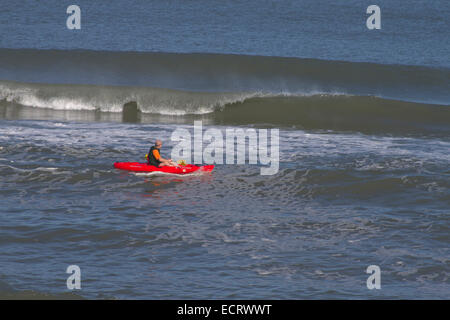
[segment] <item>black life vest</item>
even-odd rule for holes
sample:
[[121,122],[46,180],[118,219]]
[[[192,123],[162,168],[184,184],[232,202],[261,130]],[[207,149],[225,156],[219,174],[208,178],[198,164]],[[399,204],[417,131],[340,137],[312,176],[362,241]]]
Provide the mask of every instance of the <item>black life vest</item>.
[[160,149],[156,148],[156,146],[152,146],[149,151],[148,154],[148,163],[149,165],[158,166],[161,162],[154,157],[153,152],[155,150],[157,150],[160,155]]

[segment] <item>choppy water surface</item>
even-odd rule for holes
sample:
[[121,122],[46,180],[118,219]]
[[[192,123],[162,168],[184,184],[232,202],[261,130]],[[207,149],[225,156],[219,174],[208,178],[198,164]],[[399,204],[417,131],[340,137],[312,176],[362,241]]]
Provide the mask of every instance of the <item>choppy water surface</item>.
[[[175,128],[191,126],[182,125],[16,120],[1,120],[0,132],[1,266],[2,296],[20,296],[25,289],[39,295],[58,295],[66,292],[66,267],[71,264],[80,265],[82,272],[82,290],[76,293],[83,298],[350,298],[382,297],[387,298],[448,298],[449,286],[449,142],[447,138],[409,137],[287,130],[280,131],[280,172],[272,176],[261,176],[257,165],[218,165],[212,174],[176,177],[135,174],[118,171],[112,168],[113,161],[140,161],[154,137],[164,138],[167,150],[171,149],[170,135]],[[372,264],[380,265],[382,272],[382,290],[375,292],[367,290],[365,269]]]

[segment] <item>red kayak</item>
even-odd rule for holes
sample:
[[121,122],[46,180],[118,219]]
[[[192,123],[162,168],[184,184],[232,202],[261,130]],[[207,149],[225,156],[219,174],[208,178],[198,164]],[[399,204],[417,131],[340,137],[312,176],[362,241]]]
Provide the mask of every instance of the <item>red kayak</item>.
[[176,174],[186,174],[198,171],[206,172],[210,172],[214,169],[214,165],[197,166],[190,164],[184,166],[174,167],[165,166],[163,167],[158,167],[150,165],[146,163],[132,162],[115,162],[114,167],[118,169],[131,171],[138,172],[160,172]]

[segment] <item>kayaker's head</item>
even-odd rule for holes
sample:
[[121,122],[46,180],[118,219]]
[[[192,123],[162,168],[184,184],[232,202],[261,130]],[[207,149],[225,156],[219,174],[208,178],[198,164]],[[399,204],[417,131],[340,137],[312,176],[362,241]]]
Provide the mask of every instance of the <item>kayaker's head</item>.
[[159,149],[162,147],[162,141],[160,140],[156,140],[155,143],[155,147]]

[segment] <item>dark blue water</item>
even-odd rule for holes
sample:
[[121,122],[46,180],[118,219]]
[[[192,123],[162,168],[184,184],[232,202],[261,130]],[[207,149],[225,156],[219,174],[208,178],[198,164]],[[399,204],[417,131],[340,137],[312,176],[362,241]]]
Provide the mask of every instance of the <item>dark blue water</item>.
[[448,37],[450,9],[450,2],[443,0],[400,0],[396,1],[382,0],[375,2],[381,8],[382,30],[368,30],[366,26],[366,9],[373,2],[357,0],[339,1],[322,0],[282,1],[169,1],[122,0],[116,1],[75,1],[81,9],[81,30],[72,31],[66,28],[66,9],[72,3],[61,1],[37,1],[27,0],[18,2],[3,2],[0,14],[1,33],[0,44],[1,48],[84,49],[118,51],[134,51],[226,53],[315,58],[330,60],[365,61],[380,63],[437,66],[450,66],[450,42]]

